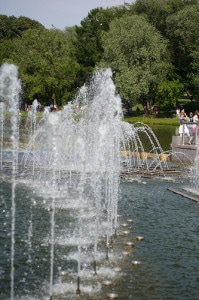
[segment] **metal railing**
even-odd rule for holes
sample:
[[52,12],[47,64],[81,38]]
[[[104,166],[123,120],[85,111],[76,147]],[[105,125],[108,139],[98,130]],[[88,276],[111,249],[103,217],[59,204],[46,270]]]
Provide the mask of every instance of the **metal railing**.
[[[182,141],[183,146],[184,144],[195,145],[199,144],[199,122],[184,122],[186,123],[182,124],[183,126]],[[190,140],[190,144],[189,142]]]

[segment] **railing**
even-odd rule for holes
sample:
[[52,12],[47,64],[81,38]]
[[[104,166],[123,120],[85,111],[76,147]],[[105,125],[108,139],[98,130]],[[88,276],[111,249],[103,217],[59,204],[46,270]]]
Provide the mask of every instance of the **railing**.
[[[195,145],[199,144],[199,122],[185,122],[183,125],[182,142],[183,145],[186,144],[192,145],[191,144]],[[187,130],[188,128],[188,132]],[[190,140],[190,144],[189,142]]]

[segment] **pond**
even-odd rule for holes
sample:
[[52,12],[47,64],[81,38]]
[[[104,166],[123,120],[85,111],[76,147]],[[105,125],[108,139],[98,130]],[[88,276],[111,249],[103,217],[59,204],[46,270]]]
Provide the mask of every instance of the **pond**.
[[150,126],[153,131],[157,137],[163,150],[166,151],[171,149],[170,145],[171,145],[172,140],[172,136],[176,135],[176,129],[178,129],[178,127],[170,125],[154,125]]
[[[57,208],[55,214],[55,229],[56,241],[54,247],[54,274],[53,299],[63,299],[105,300],[108,293],[118,293],[118,300],[170,299],[181,300],[197,300],[199,292],[198,259],[199,228],[198,223],[198,213],[199,207],[197,203],[170,192],[167,188],[172,187],[177,188],[183,185],[179,182],[170,182],[154,179],[145,179],[142,183],[121,181],[121,197],[118,204],[119,222],[118,236],[113,239],[113,247],[108,262],[105,258],[105,249],[103,245],[99,246],[102,257],[97,263],[97,275],[93,277],[90,263],[84,261],[84,252],[82,252],[82,265],[85,269],[85,273],[81,273],[80,296],[76,296],[76,282],[77,262],[74,254],[71,258],[71,252],[77,251],[76,247],[71,247],[67,241],[67,230],[71,230],[76,217],[75,210],[62,207]],[[16,196],[16,232],[15,255],[15,284],[14,288],[17,299],[43,300],[48,298],[50,263],[50,211],[44,204],[43,200],[22,184],[18,184]],[[11,187],[9,183],[1,182],[0,187],[1,191],[0,246],[1,255],[0,260],[0,278],[1,286],[0,299],[9,299],[10,293],[10,241],[11,219],[10,211],[11,203]],[[128,223],[128,234],[123,234],[122,227],[124,223]],[[126,246],[126,241],[134,241],[134,247],[130,248]],[[104,285],[105,280],[113,280],[113,284],[109,286]],[[60,278],[59,273],[60,266],[65,273]],[[142,241],[135,241],[138,236],[144,237]],[[121,271],[113,276],[113,274],[116,269]],[[135,261],[141,263],[136,265]]]

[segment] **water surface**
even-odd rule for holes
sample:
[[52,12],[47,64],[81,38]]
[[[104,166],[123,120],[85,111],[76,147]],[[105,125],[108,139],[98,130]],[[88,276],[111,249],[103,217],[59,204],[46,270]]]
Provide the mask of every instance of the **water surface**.
[[[130,232],[128,236],[118,236],[113,242],[113,251],[117,252],[118,260],[115,264],[122,268],[122,274],[115,285],[111,287],[101,287],[100,292],[87,295],[82,294],[80,299],[106,299],[106,294],[111,291],[118,293],[120,299],[124,300],[131,299],[165,299],[194,300],[198,299],[199,289],[199,274],[198,270],[199,248],[199,230],[198,203],[187,199],[168,191],[168,187],[178,188],[183,184],[154,179],[142,179],[147,184],[132,182],[121,182],[121,198],[119,205],[120,223],[125,222],[129,219],[133,219],[133,223],[128,226]],[[31,206],[33,198],[38,203],[42,201],[26,186],[18,185],[16,197],[16,233],[15,256],[15,295],[22,299],[47,299],[48,292],[50,247],[48,240],[50,233],[50,211],[42,205]],[[11,225],[10,206],[11,187],[9,183],[1,182],[0,187],[1,191],[0,246],[0,271],[1,299],[9,299],[10,287],[10,229]],[[67,260],[67,255],[71,251],[71,247],[57,245],[55,247],[55,267],[54,282],[58,281],[58,267],[71,270],[76,274],[77,266],[76,260]],[[57,209],[56,214],[56,233],[60,235],[60,228],[68,227],[74,222],[75,216],[65,210]],[[135,246],[126,258],[120,254],[127,249],[124,242],[135,238],[137,236],[144,236],[144,241],[135,242]],[[75,299],[75,295],[71,296],[64,291],[63,294],[52,299]],[[135,266],[130,263],[134,260],[140,261],[142,264]]]

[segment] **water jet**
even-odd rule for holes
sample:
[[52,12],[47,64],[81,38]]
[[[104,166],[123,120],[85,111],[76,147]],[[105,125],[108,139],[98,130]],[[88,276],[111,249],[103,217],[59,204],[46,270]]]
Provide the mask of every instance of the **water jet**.
[[112,285],[112,281],[108,280],[104,280],[103,283],[103,284],[107,286]]
[[108,293],[107,295],[107,299],[111,299],[109,300],[113,299],[117,299],[118,298],[118,294],[114,293]]
[[128,241],[126,242],[126,246],[130,247],[134,247],[136,245],[132,242]]
[[140,261],[137,261],[135,260],[131,262],[133,265],[139,265],[140,263]]
[[[158,143],[153,139],[153,135],[147,126],[141,123],[131,125],[122,121],[121,99],[115,92],[115,87],[111,78],[111,70],[98,71],[91,81],[91,87],[83,86],[76,98],[57,113],[45,115],[38,123],[34,110],[31,116],[32,127],[23,131],[28,133],[23,147],[17,146],[17,157],[14,172],[17,177],[12,180],[13,163],[10,139],[5,142],[6,130],[10,132],[7,125],[8,121],[2,118],[3,127],[1,137],[1,183],[0,188],[1,206],[3,214],[0,223],[1,230],[0,248],[2,255],[0,274],[2,285],[0,293],[3,300],[9,298],[8,291],[15,290],[18,298],[31,298],[33,294],[38,299],[47,298],[62,299],[67,295],[71,298],[81,293],[81,299],[97,299],[106,297],[106,292],[101,287],[105,278],[115,284],[115,277],[118,284],[117,291],[127,297],[129,293],[128,286],[125,291],[118,278],[124,275],[114,271],[115,266],[127,272],[129,278],[134,281],[132,269],[132,251],[121,252],[126,239],[125,235],[129,234],[131,229],[123,231],[127,225],[119,228],[120,223],[129,225],[134,218],[136,227],[143,214],[157,203],[146,206],[150,200],[148,196],[148,191],[152,192],[155,185],[157,190],[156,196],[161,193],[162,183],[151,184],[151,188],[148,180],[162,177],[171,162],[159,160],[159,154],[162,150]],[[5,262],[10,261],[11,254],[18,254],[13,256],[13,261],[18,265],[16,283],[12,280],[11,287],[7,286],[11,281],[7,276],[10,270]],[[13,251],[9,250],[10,242],[11,215],[16,223],[15,230],[17,237],[17,243],[13,243]],[[139,254],[136,246],[133,254],[136,259],[143,259],[150,254],[142,249],[140,244]],[[11,187],[15,187],[15,197],[16,211],[11,209]],[[139,134],[145,135],[149,141],[147,145],[152,149],[145,151]],[[140,192],[139,179],[144,172],[148,186],[143,185]],[[116,231],[118,227],[118,238],[109,254],[109,247]],[[139,210],[139,204],[145,196],[147,200]],[[150,222],[153,218],[153,211],[150,218],[145,218],[145,222]],[[126,174],[137,180],[125,180]],[[121,215],[124,220],[128,218],[127,222],[119,222]],[[124,156],[121,151],[127,151],[129,156]],[[158,260],[154,260],[150,267],[156,264]],[[93,261],[94,271],[98,276],[93,277]],[[153,293],[148,287],[144,287],[148,292]],[[77,109],[77,105],[84,108],[83,110]],[[108,262],[104,261],[105,251]],[[145,227],[135,229],[145,231]],[[101,267],[96,271],[96,264]],[[139,278],[139,267],[136,274]],[[21,137],[17,133],[16,140]],[[154,228],[162,225],[157,223]],[[148,153],[142,156],[138,153]],[[61,265],[62,269],[57,268]]]
[[140,236],[136,236],[136,240],[139,241],[141,241],[145,238],[141,236]]

